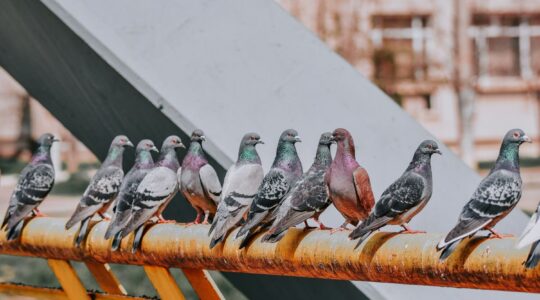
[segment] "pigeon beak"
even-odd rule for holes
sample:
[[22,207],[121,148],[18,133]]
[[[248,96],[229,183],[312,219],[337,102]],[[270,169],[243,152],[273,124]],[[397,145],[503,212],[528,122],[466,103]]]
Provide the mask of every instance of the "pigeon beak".
[[532,139],[526,135],[525,135],[521,137],[521,141],[523,142],[532,143]]
[[442,152],[438,149],[437,149],[433,152],[438,154],[441,155],[442,155]]
[[295,142],[302,142],[301,138],[299,136],[295,136]]
[[202,141],[206,141],[206,137],[203,135],[204,136],[200,136],[200,138]]
[[265,144],[264,141],[260,140],[259,140],[255,143],[258,144]]
[[155,151],[153,152],[159,153],[159,151],[157,147],[155,146],[154,146],[149,150],[151,151]]
[[178,147],[183,148],[185,149],[186,147],[181,141],[178,145]]
[[135,147],[134,146],[132,142],[128,140],[125,144],[125,146],[131,147]]
[[52,141],[53,143],[56,142],[60,142],[60,139],[54,138]]

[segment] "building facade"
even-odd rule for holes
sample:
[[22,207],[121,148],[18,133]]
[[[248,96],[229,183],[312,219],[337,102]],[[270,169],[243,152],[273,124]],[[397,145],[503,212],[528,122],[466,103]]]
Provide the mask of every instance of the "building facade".
[[[464,114],[469,114],[471,125],[468,129],[474,141],[472,155],[475,161],[490,161],[497,155],[501,137],[509,128],[520,127],[536,140],[540,138],[540,0],[496,0],[492,1],[468,0],[279,0],[280,4],[309,28],[344,58],[378,85],[409,113],[430,131],[459,154],[462,148],[460,143],[463,139]],[[523,149],[522,156],[535,157],[540,156],[540,142]],[[471,101],[464,104],[458,96],[464,86],[470,87]]]

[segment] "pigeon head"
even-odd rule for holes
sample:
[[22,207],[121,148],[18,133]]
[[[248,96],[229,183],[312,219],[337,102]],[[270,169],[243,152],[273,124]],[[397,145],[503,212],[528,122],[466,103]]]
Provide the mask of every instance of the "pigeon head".
[[440,150],[439,149],[438,145],[435,141],[431,140],[424,140],[418,147],[416,151],[419,154],[423,154],[431,156],[433,154],[442,154]]
[[264,142],[260,139],[260,135],[256,133],[248,133],[243,136],[241,141],[239,149],[239,153],[237,162],[242,163],[256,163],[260,164],[260,158],[256,150],[255,146],[258,144],[264,144]]
[[328,146],[332,144],[336,143],[335,138],[334,140],[333,134],[329,132],[324,132],[326,133],[321,134],[319,141],[319,145],[328,145]]
[[184,145],[179,137],[175,135],[171,135],[165,139],[162,145],[161,150],[162,154],[166,150],[180,148],[185,148],[185,145]]
[[197,129],[193,131],[191,135],[191,141],[194,142],[202,142],[206,140],[206,138],[203,131],[199,129]]
[[154,144],[152,140],[148,139],[142,139],[138,144],[136,148],[136,152],[138,153],[143,151],[150,152],[148,151],[160,152]]
[[353,139],[349,131],[343,128],[336,128],[332,134],[335,140],[338,145],[338,150],[336,154],[336,158],[348,154],[352,155],[352,157],[355,157],[355,147]]
[[505,136],[503,140],[503,144],[515,144],[519,146],[520,145],[525,142],[531,143],[532,141],[524,132],[523,130],[519,129],[513,129],[509,131],[508,131]]
[[299,136],[297,131],[293,129],[288,129],[281,133],[279,142],[281,143],[285,142],[286,143],[291,143],[293,144],[297,142],[301,142],[301,140]]
[[45,133],[38,138],[37,142],[40,146],[41,147],[50,148],[54,142],[58,142],[60,140],[53,137],[55,136],[49,133]]
[[132,147],[134,146],[127,136],[123,135],[117,135],[113,140],[111,144],[111,146],[120,147],[124,148],[125,147]]

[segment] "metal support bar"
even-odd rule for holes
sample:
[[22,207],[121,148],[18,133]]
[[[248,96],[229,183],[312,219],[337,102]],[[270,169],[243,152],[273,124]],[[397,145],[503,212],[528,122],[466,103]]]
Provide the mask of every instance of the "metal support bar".
[[[44,300],[66,300],[70,299],[61,289],[37,287],[18,284],[8,283],[0,283],[0,294],[4,295],[15,296],[20,296],[27,297]],[[91,299],[100,300],[143,300],[148,298],[127,296],[123,295],[115,295],[105,294],[93,292],[88,292],[87,294]]]
[[85,264],[94,277],[96,281],[100,287],[103,291],[109,294],[122,295],[128,295],[125,289],[118,280],[112,271],[108,264],[96,263],[97,262],[86,261]]
[[49,258],[48,263],[50,267],[53,271],[68,298],[72,300],[82,300],[86,299],[89,300],[91,299],[87,294],[86,290],[75,271],[69,262],[64,260],[50,259]]
[[151,266],[144,266],[144,269],[149,279],[159,295],[161,299],[166,300],[181,300],[185,299],[184,295],[178,286],[175,280],[170,273],[169,269],[163,267]]
[[75,248],[72,243],[76,230],[64,230],[65,219],[40,217],[30,220],[24,228],[21,242],[6,242],[4,231],[0,232],[0,254],[18,255],[67,260],[90,261],[102,263],[113,263],[199,269],[210,269],[222,271],[349,280],[371,281],[423,285],[530,292],[540,293],[540,267],[533,270],[526,270],[522,265],[530,249],[515,249],[515,238],[493,239],[478,237],[465,240],[448,260],[441,263],[438,259],[440,253],[434,248],[442,236],[438,234],[418,234],[408,235],[384,232],[376,233],[355,251],[354,247],[357,242],[348,240],[347,231],[330,234],[328,230],[313,230],[291,229],[278,244],[260,243],[260,234],[246,249],[238,250],[238,241],[234,241],[235,230],[231,233],[224,244],[209,250],[208,225],[157,224],[149,227],[139,252],[132,254],[128,243],[116,253],[110,250],[110,242],[102,237],[109,222],[100,222],[93,227],[83,248]]
[[216,300],[225,299],[221,293],[218,288],[208,271],[200,269],[183,268],[182,271],[201,300]]

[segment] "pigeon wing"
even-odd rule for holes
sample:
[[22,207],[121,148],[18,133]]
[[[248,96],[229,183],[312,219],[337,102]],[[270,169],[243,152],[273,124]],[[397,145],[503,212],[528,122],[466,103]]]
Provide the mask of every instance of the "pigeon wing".
[[222,187],[216,172],[214,168],[211,165],[207,164],[200,168],[199,175],[200,179],[204,190],[209,198],[211,198],[218,205],[220,197],[222,191]]

